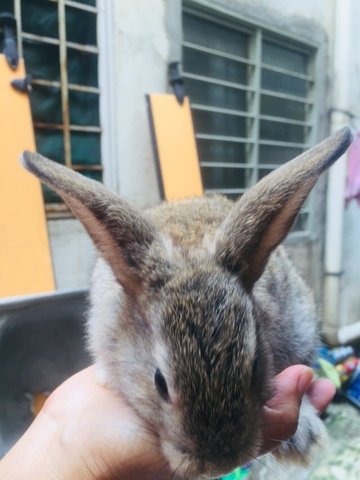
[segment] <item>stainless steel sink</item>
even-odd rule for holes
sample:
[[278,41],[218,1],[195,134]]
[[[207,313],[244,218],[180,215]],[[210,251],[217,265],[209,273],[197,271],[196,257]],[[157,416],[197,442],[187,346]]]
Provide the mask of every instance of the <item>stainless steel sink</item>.
[[68,377],[91,363],[90,358],[85,349],[84,319],[87,291],[80,290],[5,300],[0,300],[0,458],[14,444],[31,423],[34,417],[32,411],[32,398],[53,390]]

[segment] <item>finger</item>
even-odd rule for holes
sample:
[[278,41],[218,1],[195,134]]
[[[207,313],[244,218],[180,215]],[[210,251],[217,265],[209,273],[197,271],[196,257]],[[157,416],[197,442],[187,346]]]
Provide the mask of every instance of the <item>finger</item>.
[[329,404],[333,398],[336,392],[336,388],[334,384],[330,380],[326,379],[320,379],[310,384],[310,386],[306,392],[309,397],[312,404],[317,409],[319,413],[323,412]]
[[279,411],[286,406],[290,396],[293,400],[297,399],[300,404],[302,396],[309,387],[313,379],[313,373],[311,369],[303,365],[295,365],[287,368],[275,377],[274,382],[275,394],[266,404],[267,407],[274,410]]
[[285,440],[295,433],[297,426],[299,412],[302,396],[309,387],[313,378],[313,374],[311,369],[302,365],[296,365],[288,368],[275,377],[275,395],[268,401],[263,410],[262,420],[263,424],[263,436],[264,440],[263,451],[264,453],[278,445],[280,441]]

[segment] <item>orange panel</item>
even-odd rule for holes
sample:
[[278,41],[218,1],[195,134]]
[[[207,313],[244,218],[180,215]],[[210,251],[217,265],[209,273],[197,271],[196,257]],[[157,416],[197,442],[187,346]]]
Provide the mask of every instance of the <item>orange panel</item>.
[[19,157],[24,149],[35,150],[35,146],[29,100],[27,94],[16,92],[9,83],[16,78],[21,78],[25,76],[24,62],[21,60],[18,68],[15,72],[11,70],[6,61],[4,55],[0,55],[0,297],[23,295],[50,291],[54,290],[54,281],[43,201],[40,183],[20,165]]
[[152,119],[154,137],[154,142],[156,146],[165,200],[172,201],[190,197],[203,195],[203,189],[192,121],[189,100],[186,96],[183,105],[179,104],[174,95],[162,94],[151,94],[149,97],[150,108]]

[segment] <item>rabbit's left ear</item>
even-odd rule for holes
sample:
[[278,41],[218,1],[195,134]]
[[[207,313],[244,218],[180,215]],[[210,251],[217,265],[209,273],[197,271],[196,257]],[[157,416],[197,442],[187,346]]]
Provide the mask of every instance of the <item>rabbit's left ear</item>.
[[[107,189],[101,184],[83,176],[57,163],[51,161],[35,153],[24,152],[22,159],[23,165],[43,182],[56,191],[68,205],[85,227],[99,251],[111,267],[118,281],[129,296],[135,297],[140,290],[146,273],[148,251],[153,244],[158,244],[161,253],[161,242],[156,228],[134,207]],[[162,264],[159,258],[157,265],[160,270]]]
[[216,253],[217,261],[226,268],[239,276],[245,288],[249,291],[261,275],[265,267],[270,254],[280,243],[288,233],[304,201],[320,175],[342,155],[352,141],[352,136],[349,128],[344,128],[311,149],[282,166],[265,177],[239,199],[222,224],[217,232]]

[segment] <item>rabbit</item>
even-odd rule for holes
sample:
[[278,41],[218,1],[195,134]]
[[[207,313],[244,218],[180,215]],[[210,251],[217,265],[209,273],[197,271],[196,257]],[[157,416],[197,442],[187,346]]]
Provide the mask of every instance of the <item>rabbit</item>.
[[[311,292],[294,268],[281,243],[288,233],[301,206],[320,175],[346,150],[352,139],[349,129],[344,129],[267,175],[235,202],[220,196],[203,197],[163,204],[142,212],[100,184],[35,153],[23,152],[22,164],[59,194],[86,228],[99,252],[92,280],[87,326],[89,347],[95,360],[100,380],[121,394],[157,435],[165,458],[178,477],[198,479],[215,478],[231,471],[260,454],[262,441],[261,428],[261,409],[274,392],[273,381],[275,375],[292,364],[311,364],[318,340],[315,307]],[[306,395],[301,406],[297,431],[289,440],[281,443],[275,453],[281,460],[308,462],[313,446],[321,442],[325,429]]]

